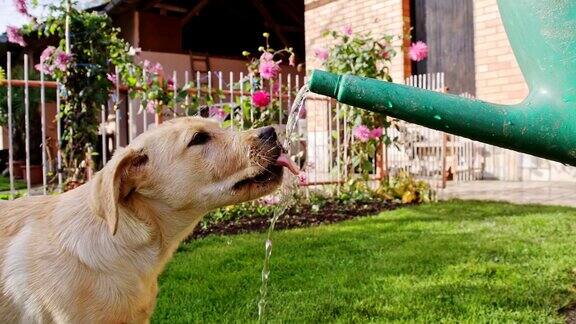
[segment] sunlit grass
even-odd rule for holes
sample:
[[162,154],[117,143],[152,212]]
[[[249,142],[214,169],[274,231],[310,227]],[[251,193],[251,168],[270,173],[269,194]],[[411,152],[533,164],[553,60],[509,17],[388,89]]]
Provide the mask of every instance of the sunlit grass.
[[[406,208],[328,226],[275,232],[267,320],[299,322],[368,321],[434,322],[443,321],[476,322],[562,322],[558,309],[576,299],[574,287],[576,283],[576,209],[487,202],[453,201]],[[161,290],[153,320],[157,323],[220,322],[256,321],[264,238],[262,233],[236,236],[210,237],[183,245],[161,278]]]

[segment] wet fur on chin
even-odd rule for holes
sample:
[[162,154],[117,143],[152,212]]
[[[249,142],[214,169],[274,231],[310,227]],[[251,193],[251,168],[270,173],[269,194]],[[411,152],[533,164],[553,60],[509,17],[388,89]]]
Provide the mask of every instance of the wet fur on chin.
[[[229,204],[256,198],[269,193],[277,187],[280,181],[272,181],[256,186],[250,184],[243,188],[232,188],[234,184],[258,173],[253,164],[264,163],[247,153],[258,138],[256,131],[237,133],[222,130],[214,123],[199,118],[181,118],[141,135],[129,147],[118,151],[110,162],[88,183],[72,191],[56,196],[28,197],[8,202],[0,201],[0,323],[147,323],[154,309],[157,292],[157,278],[181,241],[187,236],[210,209]],[[199,131],[206,132],[211,136],[210,143],[203,146],[190,146],[190,137]]]

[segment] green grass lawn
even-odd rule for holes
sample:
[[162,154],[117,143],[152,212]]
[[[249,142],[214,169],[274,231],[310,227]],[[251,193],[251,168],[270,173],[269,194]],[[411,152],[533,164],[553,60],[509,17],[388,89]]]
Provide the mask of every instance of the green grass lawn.
[[[5,191],[9,191],[10,189],[10,185],[9,178],[7,177],[0,176],[0,192]],[[23,181],[19,180],[15,180],[15,189],[25,189],[26,187],[26,183]]]
[[[437,322],[441,321],[480,322],[563,322],[558,310],[576,298],[576,209],[487,202],[453,201],[407,208],[333,225],[275,233],[267,319],[273,321],[310,322],[361,321]],[[219,322],[256,321],[264,240],[263,233],[236,236],[210,237],[183,245],[160,279],[161,288],[153,322],[160,323]]]

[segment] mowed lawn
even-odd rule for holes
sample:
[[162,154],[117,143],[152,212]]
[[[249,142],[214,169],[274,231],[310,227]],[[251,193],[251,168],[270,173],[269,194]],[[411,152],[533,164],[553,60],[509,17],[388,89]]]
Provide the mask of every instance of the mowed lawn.
[[[276,232],[274,238],[268,306],[266,319],[272,321],[311,322],[343,321],[414,322],[462,321],[467,322],[564,322],[557,310],[576,300],[576,208],[517,205],[491,202],[452,201],[405,208],[329,226]],[[265,234],[210,237],[183,245],[161,277],[159,298],[153,319],[154,323],[225,322],[256,321]]]
[[[10,189],[10,181],[8,177],[0,176],[0,192],[5,191],[9,191]],[[15,180],[15,189],[24,189],[26,188],[26,184],[24,181],[20,180]]]

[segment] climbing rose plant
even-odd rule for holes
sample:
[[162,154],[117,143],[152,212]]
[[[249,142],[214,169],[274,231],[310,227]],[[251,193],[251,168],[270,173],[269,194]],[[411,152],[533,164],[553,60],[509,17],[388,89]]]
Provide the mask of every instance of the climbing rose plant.
[[[281,102],[279,97],[282,92],[280,88],[279,78],[279,74],[281,70],[281,64],[287,63],[291,66],[296,66],[296,60],[293,48],[289,47],[277,50],[273,48],[269,45],[270,34],[266,32],[262,34],[265,42],[264,46],[259,47],[255,56],[248,51],[243,51],[242,55],[248,58],[247,69],[247,75],[241,80],[232,86],[237,91],[243,90],[244,95],[235,97],[236,108],[226,104],[222,109],[220,115],[225,114],[232,117],[224,122],[225,126],[233,125],[235,127],[254,128],[272,124],[278,124],[280,121],[285,122],[287,117],[281,106]],[[234,115],[230,114],[234,108]]]
[[[20,29],[13,27],[8,28],[9,41],[26,47],[25,38],[35,34],[40,37],[60,39],[59,43],[48,47],[42,52],[39,63],[34,67],[62,84],[60,91],[64,104],[58,109],[63,131],[60,144],[63,154],[63,172],[67,182],[78,183],[84,182],[86,173],[82,171],[87,164],[91,164],[91,154],[98,140],[98,125],[102,107],[107,105],[110,93],[114,93],[117,86],[127,86],[132,99],[139,99],[141,103],[140,111],[146,109],[151,112],[161,113],[165,109],[178,105],[182,109],[194,113],[198,102],[195,98],[188,98],[188,105],[184,104],[192,82],[175,89],[172,80],[164,78],[162,66],[146,61],[139,63],[137,57],[139,49],[133,48],[120,37],[120,30],[113,27],[109,17],[98,13],[75,10],[75,3],[64,0],[54,5],[49,6],[49,13],[46,19],[40,23],[29,13],[24,0],[13,0],[17,10],[32,20]],[[66,53],[65,24],[67,14],[70,18],[70,53]],[[117,104],[121,98],[113,97]]]
[[[317,47],[313,49],[313,55],[321,62],[325,70],[339,74],[352,74],[358,76],[380,79],[385,81],[392,82],[389,70],[392,59],[398,54],[393,42],[401,36],[385,35],[377,37],[369,33],[355,33],[351,26],[344,26],[341,31],[334,30],[325,32],[324,37],[329,39],[330,47]],[[370,174],[374,172],[374,162],[378,152],[383,145],[390,145],[396,140],[389,137],[386,130],[392,125],[389,119],[382,115],[345,105],[339,105],[337,115],[338,120],[345,120],[346,128],[352,130],[352,135],[348,136],[342,133],[333,132],[332,137],[344,139],[344,145],[350,148],[350,154],[341,156],[342,162],[338,164],[348,169],[349,173],[360,172],[364,178],[368,178]],[[422,42],[417,42],[410,47],[410,55],[413,60],[418,61],[425,59],[427,55],[427,45]]]
[[[324,37],[331,38],[331,46],[327,48],[321,47],[316,47],[313,52],[314,56],[319,60],[327,71],[339,74],[349,73],[354,75],[392,81],[389,72],[390,63],[397,53],[396,49],[392,44],[397,36],[385,35],[381,37],[375,37],[368,33],[363,34],[354,32],[351,26],[344,26],[340,31],[334,30],[325,32]],[[369,174],[374,173],[374,161],[378,149],[383,145],[389,145],[393,141],[387,135],[385,131],[391,125],[385,116],[345,105],[338,105],[337,118],[347,123],[346,128],[352,130],[352,136],[348,136],[342,133],[333,132],[332,136],[337,139],[344,139],[344,144],[350,148],[350,154],[342,156],[341,166],[348,169],[348,173],[360,172],[364,178],[368,178]]]

